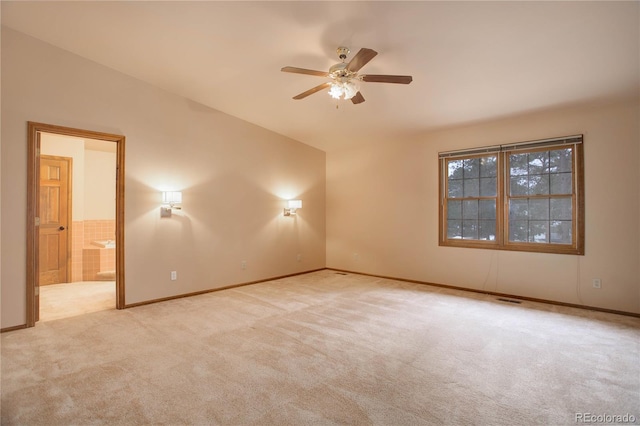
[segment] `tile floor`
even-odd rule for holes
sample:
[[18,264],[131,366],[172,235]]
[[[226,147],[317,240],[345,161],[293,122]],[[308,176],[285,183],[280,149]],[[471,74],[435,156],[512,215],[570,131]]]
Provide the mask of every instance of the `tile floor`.
[[115,281],[84,281],[79,282],[49,285],[40,287],[40,321],[42,322],[81,315],[87,313],[115,309],[116,298],[115,295]]

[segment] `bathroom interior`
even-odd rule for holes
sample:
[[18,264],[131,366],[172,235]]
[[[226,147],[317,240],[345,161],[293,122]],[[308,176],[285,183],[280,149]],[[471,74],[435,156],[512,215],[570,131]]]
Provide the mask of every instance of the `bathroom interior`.
[[40,285],[40,321],[45,321],[79,315],[85,313],[115,308],[115,277],[116,273],[115,254],[115,223],[116,153],[117,143],[53,134],[41,133],[41,156],[63,157],[71,159],[71,221],[68,227],[68,237],[70,260],[66,275],[61,278],[59,283]]

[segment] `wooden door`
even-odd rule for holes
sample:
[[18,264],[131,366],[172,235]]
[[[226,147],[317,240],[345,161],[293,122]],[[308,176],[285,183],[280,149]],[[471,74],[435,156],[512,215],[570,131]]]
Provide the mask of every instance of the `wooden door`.
[[[45,285],[69,282],[69,259],[70,237],[69,228],[70,222],[71,170],[72,158],[40,155],[39,218],[40,218],[39,235],[39,285]],[[39,291],[35,291],[37,296]]]

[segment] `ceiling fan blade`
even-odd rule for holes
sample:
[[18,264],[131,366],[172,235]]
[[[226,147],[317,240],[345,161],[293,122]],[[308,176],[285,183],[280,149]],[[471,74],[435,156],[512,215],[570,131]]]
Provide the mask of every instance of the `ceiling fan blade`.
[[351,98],[352,103],[354,104],[358,104],[364,102],[365,100],[361,93],[361,92],[358,91],[355,96]]
[[308,96],[331,86],[331,82],[327,82],[299,94],[293,97],[293,99],[298,100],[302,99]]
[[369,82],[393,83],[402,84],[409,84],[412,80],[412,76],[383,75],[362,75],[361,77],[362,81]]
[[359,52],[354,56],[347,66],[348,71],[356,72],[359,70],[378,54],[377,52],[371,49],[365,48],[361,48]]
[[288,66],[281,68],[282,73],[283,72],[287,72],[294,73],[311,75],[323,77],[328,77],[329,73],[327,72],[312,70],[294,67]]

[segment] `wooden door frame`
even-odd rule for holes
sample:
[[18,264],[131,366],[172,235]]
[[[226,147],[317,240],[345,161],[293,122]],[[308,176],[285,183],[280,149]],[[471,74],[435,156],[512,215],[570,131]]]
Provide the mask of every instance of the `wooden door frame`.
[[124,236],[124,196],[125,186],[124,181],[125,139],[123,135],[111,134],[34,122],[28,122],[28,132],[27,136],[28,148],[27,189],[27,260],[26,283],[26,327],[35,327],[36,319],[35,293],[39,277],[39,250],[38,231],[36,221],[39,209],[39,175],[40,133],[47,133],[113,142],[117,144],[116,163],[116,221],[115,225],[116,259],[116,309],[125,309]]

